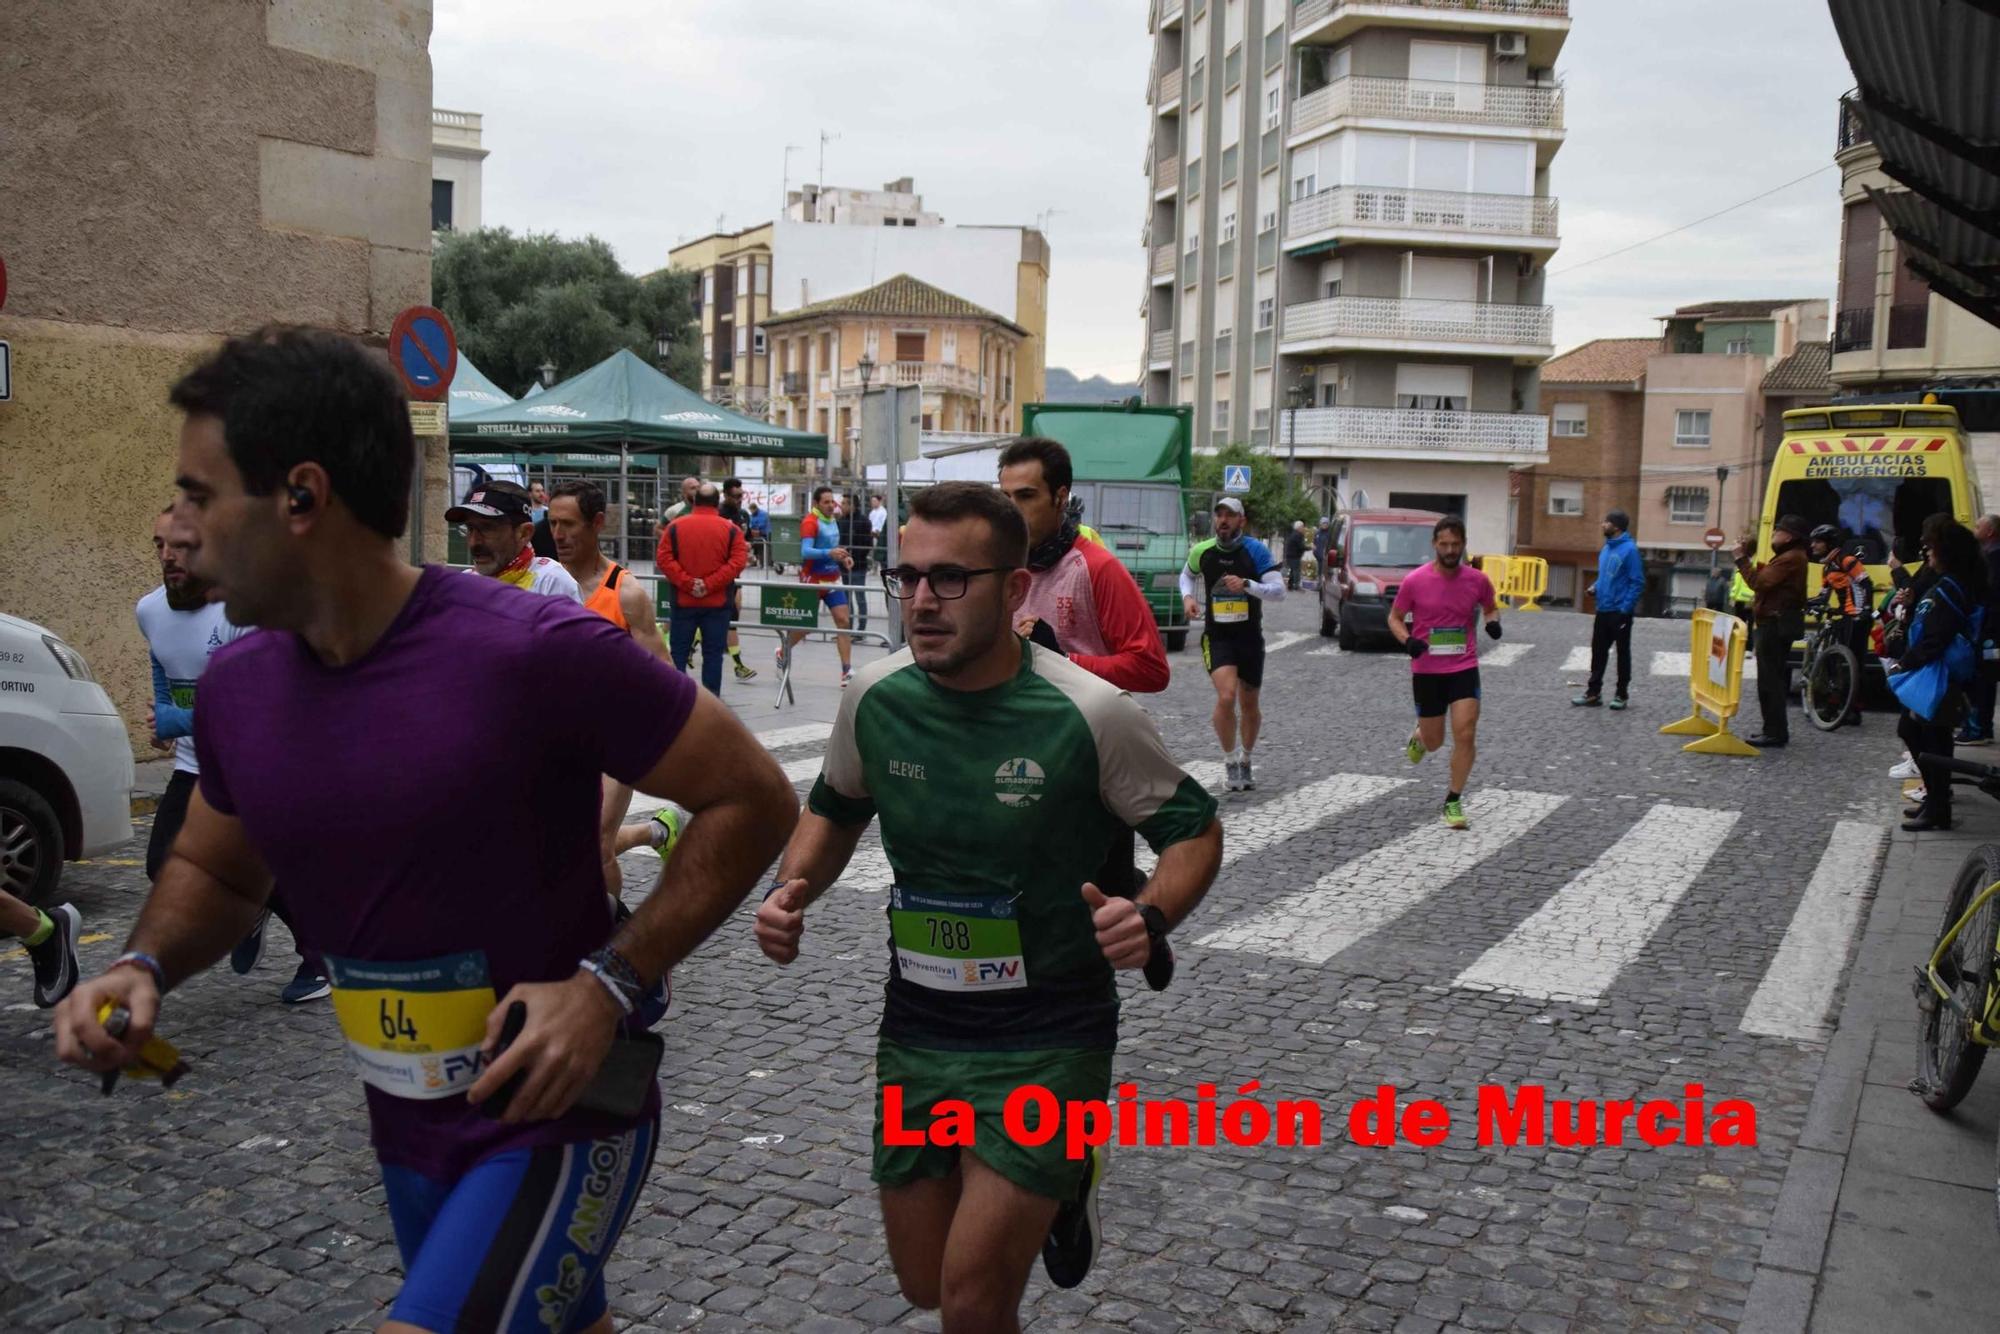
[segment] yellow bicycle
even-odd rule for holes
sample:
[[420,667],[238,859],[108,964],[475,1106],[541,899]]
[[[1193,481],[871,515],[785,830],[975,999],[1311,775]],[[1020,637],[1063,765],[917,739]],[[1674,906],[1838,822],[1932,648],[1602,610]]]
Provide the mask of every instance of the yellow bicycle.
[[[1914,988],[1918,1005],[1920,1031],[1919,1072],[1909,1087],[1934,1111],[1942,1113],[1956,1106],[1971,1090],[1989,1048],[2000,1044],[2000,845],[1985,844],[1971,852],[1954,877],[1937,942],[1927,962],[1916,969]],[[1923,764],[1969,778],[1981,791],[2000,799],[2000,767],[1926,754]]]

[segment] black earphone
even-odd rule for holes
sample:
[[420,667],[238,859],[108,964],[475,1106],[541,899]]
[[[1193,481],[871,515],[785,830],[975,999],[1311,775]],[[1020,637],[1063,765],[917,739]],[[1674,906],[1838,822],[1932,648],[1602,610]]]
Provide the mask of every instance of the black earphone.
[[289,513],[295,516],[306,514],[314,508],[316,501],[315,493],[309,488],[301,486],[290,486],[289,490],[290,500]]

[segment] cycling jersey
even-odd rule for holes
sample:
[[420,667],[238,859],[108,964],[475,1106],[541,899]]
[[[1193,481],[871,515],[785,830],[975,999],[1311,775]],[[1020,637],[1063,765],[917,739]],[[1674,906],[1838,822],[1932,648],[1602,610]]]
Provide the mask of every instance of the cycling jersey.
[[813,510],[802,518],[799,531],[802,557],[800,580],[810,583],[838,583],[843,570],[829,553],[840,547],[837,520]]
[[892,944],[882,1036],[910,1047],[952,1050],[1108,1049],[1116,1042],[1118,1005],[1112,970],[1100,951],[1081,888],[1101,867],[1113,837],[1132,827],[1156,849],[1201,835],[1215,816],[1216,801],[1174,763],[1151,720],[1129,696],[1046,648],[1022,641],[1020,668],[1011,680],[987,691],[959,692],[936,686],[905,650],[861,669],[843,700],[809,807],[823,817],[849,827],[879,816],[883,848],[895,876],[888,909]]
[[1185,569],[1197,578],[1206,599],[1206,635],[1261,635],[1262,596],[1247,589],[1233,593],[1219,585],[1224,576],[1235,575],[1253,585],[1259,585],[1279,567],[1263,541],[1247,536],[1225,551],[1213,537],[1198,543],[1190,550]]
[[1841,615],[1855,616],[1872,610],[1873,595],[1872,582],[1864,562],[1857,556],[1849,552],[1835,551],[1823,562],[1822,586]]

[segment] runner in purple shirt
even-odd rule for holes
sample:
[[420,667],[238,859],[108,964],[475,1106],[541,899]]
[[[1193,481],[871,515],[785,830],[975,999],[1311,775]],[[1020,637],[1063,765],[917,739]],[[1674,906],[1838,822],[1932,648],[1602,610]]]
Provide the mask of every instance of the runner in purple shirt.
[[[326,957],[344,1044],[361,1079],[407,1279],[383,1329],[610,1330],[602,1271],[648,1172],[657,1132],[658,1088],[648,1065],[629,1078],[637,1011],[650,988],[730,914],[783,845],[797,815],[792,785],[730,713],[609,623],[573,603],[401,562],[394,545],[405,529],[415,452],[402,391],[380,356],[324,330],[273,329],[230,342],[176,385],[171,399],[186,415],[179,448],[177,530],[189,541],[189,568],[221,589],[233,623],[263,627],[212,659],[197,720],[203,779],[122,958],[74,992],[56,1018],[61,1057],[101,1072],[126,1064],[152,1030],[163,993],[225,955],[260,913],[274,876],[284,882],[303,943]],[[649,899],[615,933],[597,846],[601,774],[696,813]],[[97,1016],[108,1001],[131,1012],[124,1040],[111,1038]],[[548,699],[592,699],[549,727]],[[525,1017],[503,1054],[499,1042],[510,1009]]]
[[1411,657],[1412,684],[1418,721],[1404,751],[1412,764],[1443,747],[1447,714],[1451,725],[1452,746],[1449,786],[1443,808],[1443,822],[1455,830],[1469,827],[1461,799],[1475,758],[1481,692],[1475,627],[1483,615],[1487,635],[1498,641],[1502,632],[1494,587],[1484,572],[1463,564],[1467,535],[1462,519],[1448,514],[1433,526],[1434,561],[1410,574],[1400,586],[1387,621],[1391,634]]

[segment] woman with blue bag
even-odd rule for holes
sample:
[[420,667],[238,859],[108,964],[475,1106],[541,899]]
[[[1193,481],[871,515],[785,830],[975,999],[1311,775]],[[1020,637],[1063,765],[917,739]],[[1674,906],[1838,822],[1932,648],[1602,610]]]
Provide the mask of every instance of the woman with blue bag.
[[1907,648],[1888,677],[1889,686],[1905,709],[1897,733],[1916,761],[1924,781],[1924,800],[1907,811],[1902,829],[1914,832],[1950,829],[1952,821],[1951,775],[1928,760],[1953,755],[1952,730],[1964,708],[1965,692],[1975,677],[1987,584],[1985,564],[1975,536],[1945,513],[1928,518],[1922,529],[1922,553],[1935,578],[1918,603],[1910,626]]

